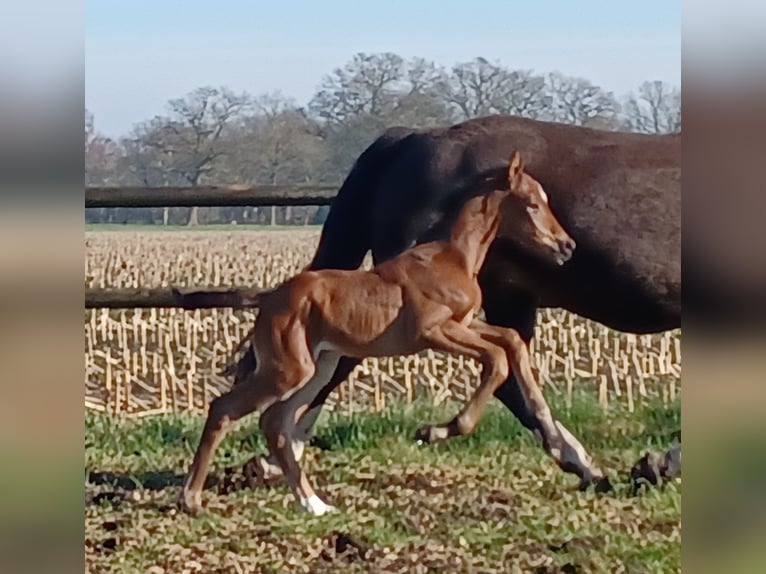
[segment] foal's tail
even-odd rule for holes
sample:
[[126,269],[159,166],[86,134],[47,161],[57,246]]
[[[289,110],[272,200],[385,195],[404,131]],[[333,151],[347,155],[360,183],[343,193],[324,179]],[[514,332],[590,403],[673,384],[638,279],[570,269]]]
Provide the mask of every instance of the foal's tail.
[[[251,346],[247,351],[245,355],[238,359],[237,358],[240,353],[245,346],[250,343],[257,325],[258,318],[257,317],[255,323],[241,340],[230,354],[230,360],[220,373],[224,377],[235,376],[234,384],[236,385],[242,377],[252,372],[255,368],[255,360],[254,353]],[[245,292],[240,294],[238,308],[260,308],[266,296],[274,290],[253,293],[249,293]]]

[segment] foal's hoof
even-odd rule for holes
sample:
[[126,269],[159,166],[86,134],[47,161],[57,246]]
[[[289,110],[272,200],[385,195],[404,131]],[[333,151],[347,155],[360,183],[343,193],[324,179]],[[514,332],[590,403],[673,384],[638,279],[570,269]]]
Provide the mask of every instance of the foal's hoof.
[[300,500],[302,506],[311,514],[315,516],[323,516],[323,515],[337,512],[337,508],[324,502],[318,495],[314,494],[307,499]]
[[280,466],[271,464],[265,456],[257,455],[250,459],[243,467],[243,473],[250,488],[269,487],[274,486],[284,478]]
[[449,431],[445,426],[439,425],[426,425],[418,430],[415,435],[415,440],[417,444],[428,444],[446,440],[449,438]]
[[201,495],[197,494],[197,495],[181,490],[176,501],[176,505],[180,511],[192,516],[198,515],[201,509]]

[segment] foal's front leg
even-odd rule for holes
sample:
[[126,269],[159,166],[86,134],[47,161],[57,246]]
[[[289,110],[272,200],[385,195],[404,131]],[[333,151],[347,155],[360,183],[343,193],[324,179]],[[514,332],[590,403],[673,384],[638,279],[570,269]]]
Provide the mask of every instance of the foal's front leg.
[[[515,329],[495,327],[475,318],[470,325],[471,331],[485,341],[501,347],[505,352],[509,366],[520,382],[527,405],[541,421],[548,436],[556,432],[549,409],[535,380],[531,370],[528,350],[523,340]],[[437,440],[445,440],[455,435],[450,428],[459,429],[461,435],[468,434],[473,431],[478,423],[489,400],[504,380],[490,384],[483,380],[456,418],[461,424],[449,423],[445,425],[432,426],[428,425],[421,428],[416,435],[416,439],[425,442],[433,442]]]
[[577,474],[581,480],[581,487],[595,483],[599,491],[609,487],[601,469],[597,466],[581,444],[561,422],[555,419],[532,372],[529,350],[520,338],[515,330],[488,324],[482,321],[475,321],[473,326],[482,336],[491,340],[505,339],[515,343],[506,345],[508,356],[528,409],[538,423],[538,428],[533,432],[545,449],[563,471]]
[[[538,428],[534,430],[534,434],[542,443],[545,449],[563,470],[578,474],[583,485],[602,481],[603,473],[593,461],[579,442],[559,421],[555,420],[531,369],[531,362],[528,348],[516,330],[492,325],[480,320],[474,320],[471,325],[472,329],[484,339],[500,346],[506,351],[510,366],[518,382],[527,408],[537,422]],[[463,409],[464,416],[468,416],[474,425],[478,422],[488,399],[486,390],[480,387]],[[417,438],[425,441],[446,438],[443,431],[433,431],[442,427],[423,427],[418,433]],[[495,393],[496,387],[490,392]]]
[[445,440],[456,435],[466,435],[473,431],[486,402],[491,398],[494,391],[509,376],[509,366],[505,351],[494,342],[485,340],[474,331],[453,320],[435,329],[426,339],[433,349],[460,354],[479,360],[482,366],[481,381],[473,397],[453,420],[446,424],[422,427],[415,436],[417,441],[430,442]]

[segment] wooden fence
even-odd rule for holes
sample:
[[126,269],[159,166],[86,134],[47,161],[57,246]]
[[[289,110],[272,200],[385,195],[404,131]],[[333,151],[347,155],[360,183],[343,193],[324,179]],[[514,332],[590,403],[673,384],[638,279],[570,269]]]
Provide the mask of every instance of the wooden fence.
[[235,186],[160,187],[85,187],[85,208],[112,207],[188,207],[243,206],[285,206],[330,205],[337,192],[337,186]]
[[[171,207],[252,206],[285,206],[330,205],[337,192],[337,186],[236,186],[161,187],[85,187],[85,208],[122,207]],[[118,309],[143,308],[170,308],[199,309],[240,307],[243,294],[252,290],[200,286],[193,288],[179,289],[173,288],[85,289],[85,309],[101,308]]]

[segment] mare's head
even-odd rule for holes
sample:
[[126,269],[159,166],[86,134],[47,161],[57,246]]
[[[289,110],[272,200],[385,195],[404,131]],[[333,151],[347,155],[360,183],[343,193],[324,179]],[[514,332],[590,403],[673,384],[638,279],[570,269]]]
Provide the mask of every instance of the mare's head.
[[564,229],[550,209],[547,195],[541,184],[524,170],[520,155],[518,151],[512,154],[508,170],[508,192],[501,205],[501,215],[498,236],[506,238],[518,245],[561,265],[571,258],[576,245],[574,241]]

